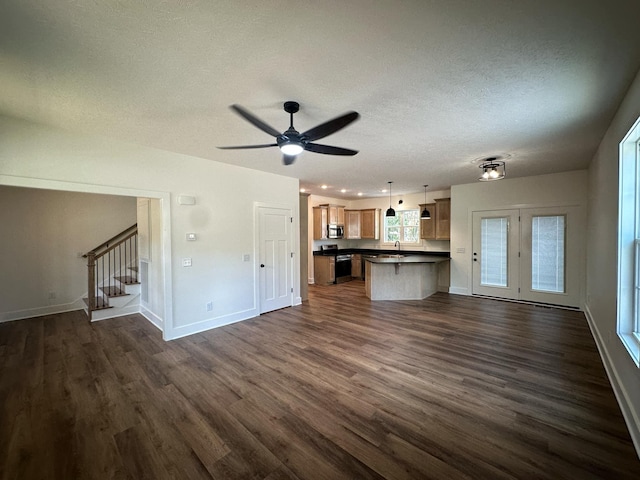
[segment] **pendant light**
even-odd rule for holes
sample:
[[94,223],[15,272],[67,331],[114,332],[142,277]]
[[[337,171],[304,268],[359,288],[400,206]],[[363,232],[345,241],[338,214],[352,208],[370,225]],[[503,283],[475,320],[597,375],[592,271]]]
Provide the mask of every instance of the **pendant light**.
[[389,182],[389,195],[390,205],[386,212],[386,217],[395,217],[396,215],[396,213],[394,209],[392,208],[391,203],[391,184],[394,182],[390,181]]
[[425,205],[423,210],[422,210],[420,218],[423,219],[430,219],[431,217],[430,213],[426,206],[427,201],[426,198],[426,190],[428,186],[429,185],[424,185],[425,193]]

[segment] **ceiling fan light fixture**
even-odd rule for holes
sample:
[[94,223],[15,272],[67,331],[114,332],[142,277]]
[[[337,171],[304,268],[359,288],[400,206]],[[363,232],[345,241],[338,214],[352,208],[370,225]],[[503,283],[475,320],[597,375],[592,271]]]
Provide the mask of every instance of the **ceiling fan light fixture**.
[[290,142],[280,145],[279,147],[283,154],[292,156],[300,154],[304,149],[303,146],[295,142]]
[[396,213],[394,209],[392,208],[391,203],[391,184],[394,182],[390,181],[389,182],[389,201],[390,205],[386,212],[386,217],[395,217],[396,215]]
[[426,200],[426,190],[428,186],[427,184],[423,185],[425,190],[425,199],[424,201],[425,205],[423,210],[422,210],[420,218],[423,219],[431,219],[431,216],[429,211],[426,206],[427,201]]
[[478,180],[483,181],[488,181],[499,180],[505,178],[506,174],[506,167],[504,161],[500,160],[496,157],[490,157],[485,159],[479,167],[482,171],[482,173]]

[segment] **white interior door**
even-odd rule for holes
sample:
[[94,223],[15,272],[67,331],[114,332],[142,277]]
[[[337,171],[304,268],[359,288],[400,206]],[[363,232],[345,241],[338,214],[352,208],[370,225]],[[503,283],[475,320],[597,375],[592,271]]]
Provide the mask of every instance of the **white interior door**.
[[281,208],[265,207],[259,206],[258,211],[259,235],[259,278],[260,314],[293,305],[292,281],[291,209]]
[[498,210],[490,211],[473,212],[473,264],[472,268],[473,280],[473,294],[493,296],[503,298],[518,299],[519,293],[519,227],[518,223],[519,215],[519,210]]

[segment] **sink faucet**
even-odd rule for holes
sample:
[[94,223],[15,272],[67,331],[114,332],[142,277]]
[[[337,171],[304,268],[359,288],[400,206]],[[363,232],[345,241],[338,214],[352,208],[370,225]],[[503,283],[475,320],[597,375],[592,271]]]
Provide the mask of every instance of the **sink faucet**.
[[397,241],[393,244],[395,245],[393,246],[398,248],[398,252],[400,250],[401,246],[400,242],[398,241]]

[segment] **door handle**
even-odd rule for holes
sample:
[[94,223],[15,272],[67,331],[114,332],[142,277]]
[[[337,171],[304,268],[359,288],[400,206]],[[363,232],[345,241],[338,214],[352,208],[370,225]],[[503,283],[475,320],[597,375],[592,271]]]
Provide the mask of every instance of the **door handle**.
[[260,267],[263,268],[266,266],[264,264],[260,264]]

